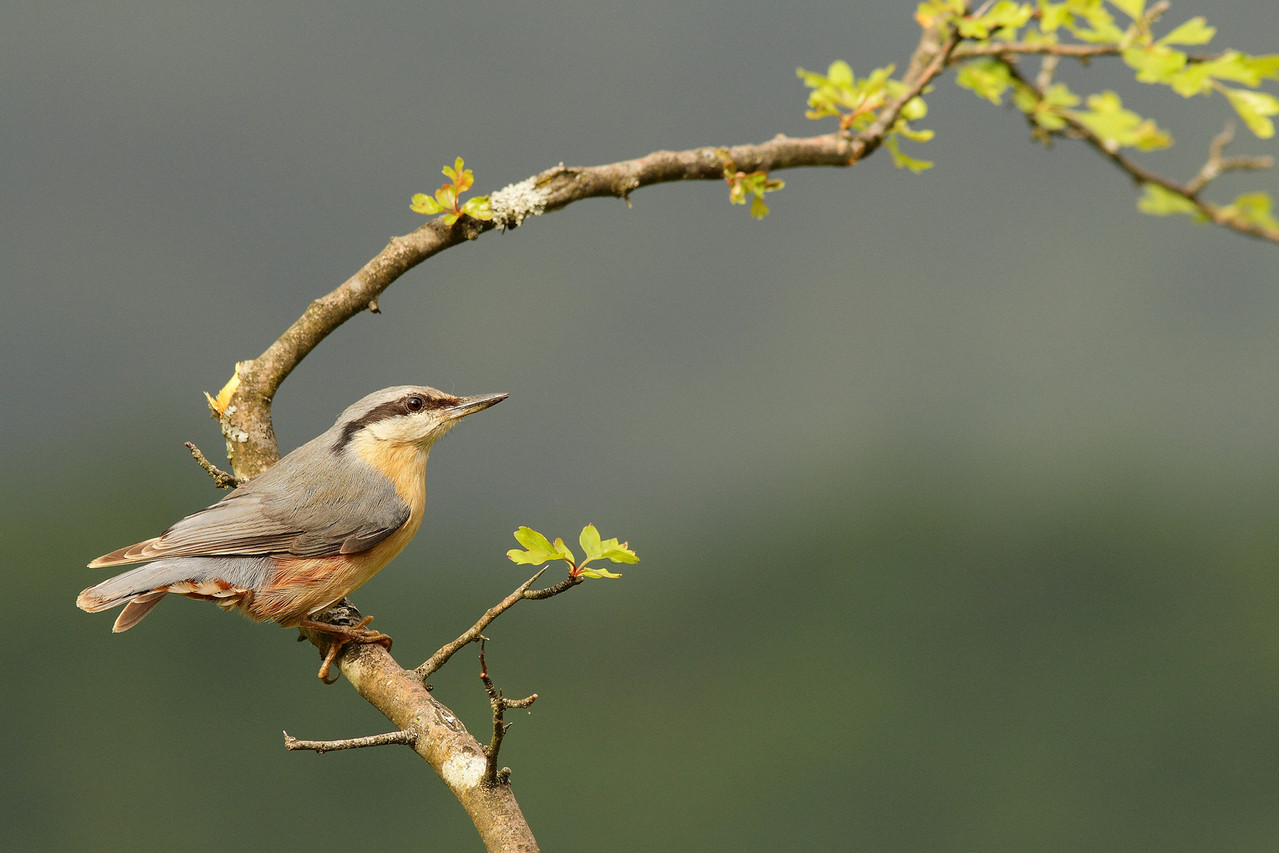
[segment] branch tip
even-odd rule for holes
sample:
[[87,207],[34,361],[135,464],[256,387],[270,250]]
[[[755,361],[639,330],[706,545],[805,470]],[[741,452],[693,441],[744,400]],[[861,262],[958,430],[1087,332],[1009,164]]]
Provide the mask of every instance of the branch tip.
[[208,460],[204,453],[192,442],[188,441],[183,443],[195,460],[213,479],[216,487],[222,489],[232,489],[242,484],[242,480],[235,475],[222,470]]

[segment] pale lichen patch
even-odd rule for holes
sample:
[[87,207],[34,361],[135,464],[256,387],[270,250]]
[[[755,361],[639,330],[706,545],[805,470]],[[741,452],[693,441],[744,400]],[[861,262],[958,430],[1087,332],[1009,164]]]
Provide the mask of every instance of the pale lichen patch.
[[536,187],[534,179],[530,178],[510,185],[489,195],[494,224],[502,229],[518,227],[526,217],[539,215],[544,212],[547,198],[544,193]]
[[486,770],[486,760],[481,756],[465,752],[461,752],[450,756],[444,763],[441,770],[441,774],[444,780],[451,788],[460,790],[474,788],[481,784]]

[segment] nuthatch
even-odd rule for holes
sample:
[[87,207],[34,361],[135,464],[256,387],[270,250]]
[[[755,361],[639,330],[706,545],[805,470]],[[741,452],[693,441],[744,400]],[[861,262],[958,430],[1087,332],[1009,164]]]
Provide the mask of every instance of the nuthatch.
[[166,594],[213,601],[225,610],[238,609],[256,621],[273,620],[286,627],[307,627],[335,636],[334,652],[345,641],[377,642],[390,640],[378,632],[329,624],[311,619],[369,580],[404,548],[420,527],[425,506],[425,469],[431,445],[463,417],[505,400],[507,393],[457,397],[426,386],[397,386],[370,394],[345,410],[333,426],[215,504],[178,521],[158,537],[105,554],[88,564],[92,568],[149,562],[80,592],[76,604],[92,613],[125,604],[112,630],[122,633],[137,624]]

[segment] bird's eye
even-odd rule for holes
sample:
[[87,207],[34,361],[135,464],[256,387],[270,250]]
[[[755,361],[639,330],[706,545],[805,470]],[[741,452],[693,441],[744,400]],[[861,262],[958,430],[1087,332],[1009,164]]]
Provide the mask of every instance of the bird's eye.
[[410,396],[405,399],[405,406],[408,412],[418,412],[424,409],[425,405],[425,400],[419,396]]

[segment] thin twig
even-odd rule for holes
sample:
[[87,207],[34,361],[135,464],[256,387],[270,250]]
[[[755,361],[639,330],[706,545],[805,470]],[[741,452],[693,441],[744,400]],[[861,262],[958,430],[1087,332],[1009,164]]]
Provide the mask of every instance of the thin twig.
[[1122,49],[1113,45],[1067,44],[1010,42],[990,42],[980,44],[968,43],[957,45],[952,54],[952,60],[957,62],[973,58],[1010,55],[1047,55],[1083,59],[1107,56],[1118,56]]
[[319,754],[331,751],[395,744],[414,746],[417,740],[417,735],[407,731],[398,731],[355,738],[323,741],[301,740],[290,735],[285,730],[284,735],[286,750],[311,750]]
[[540,600],[552,597],[561,593],[585,580],[583,575],[567,577],[550,587],[536,590],[530,590],[526,591],[523,597],[529,600]]
[[510,776],[509,768],[497,769],[497,759],[502,741],[511,724],[504,722],[504,711],[509,708],[529,708],[537,699],[539,695],[535,693],[519,700],[507,699],[495,686],[488,673],[485,657],[485,638],[481,637],[479,658],[481,666],[480,677],[490,700],[493,717],[493,733],[489,744],[484,750],[486,761],[485,784],[491,786],[507,783]]
[[195,460],[213,479],[217,488],[226,489],[233,489],[243,482],[235,475],[224,471],[213,464],[193,442],[187,441],[185,445]]
[[459,650],[469,644],[482,639],[482,631],[505,611],[523,599],[537,600],[546,598],[564,591],[580,582],[582,578],[569,578],[549,588],[541,590],[531,590],[532,585],[546,572],[544,567],[500,602],[487,610],[477,622],[456,639],[446,644],[414,670],[424,680],[439,669]]
[[1156,22],[1171,8],[1171,4],[1170,0],[1161,0],[1147,9],[1144,18],[1145,24],[1148,26]]
[[[1147,169],[1122,153],[1121,149],[1101,137],[1066,111],[1058,111],[1054,113],[1066,123],[1066,130],[1051,131],[1051,135],[1066,136],[1082,140],[1131,178],[1138,187],[1147,184],[1159,187],[1184,198],[1207,220],[1245,235],[1273,242],[1279,242],[1279,231],[1254,222],[1245,221],[1222,206],[1205,201],[1198,194],[1208,181],[1196,178],[1184,185]],[[1013,62],[1004,61],[1012,78],[1041,100],[1044,96],[1043,91],[1027,81]],[[1242,158],[1248,166],[1232,166],[1232,168],[1264,167],[1257,158]],[[1223,147],[1228,140],[1219,135],[1213,144]],[[1027,119],[1038,133],[1043,131],[1028,114]],[[1212,172],[1212,154],[1210,149],[1209,163],[1205,168]],[[1221,170],[1220,162],[1215,169],[1218,175]]]
[[1223,153],[1234,137],[1234,124],[1231,122],[1213,139],[1209,147],[1209,155],[1207,160],[1195,176],[1184,187],[1188,196],[1194,196],[1201,192],[1211,181],[1230,171],[1263,170],[1271,168],[1275,158],[1267,156],[1243,157],[1225,157]]

